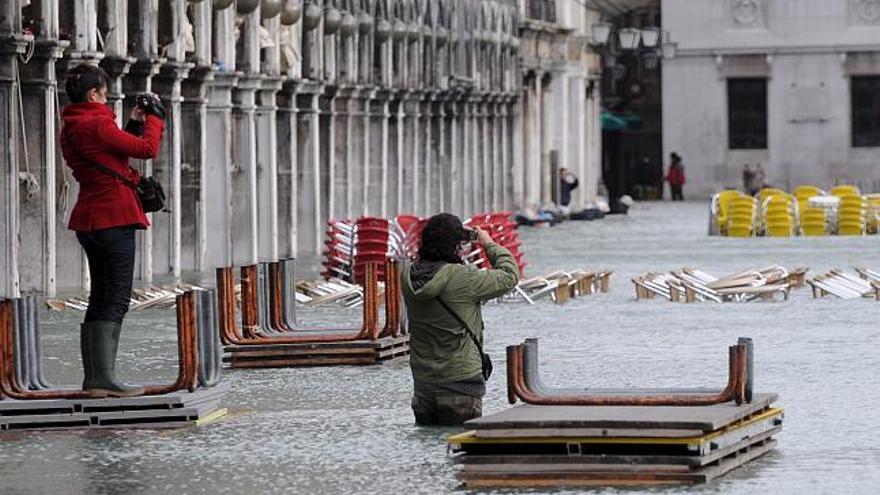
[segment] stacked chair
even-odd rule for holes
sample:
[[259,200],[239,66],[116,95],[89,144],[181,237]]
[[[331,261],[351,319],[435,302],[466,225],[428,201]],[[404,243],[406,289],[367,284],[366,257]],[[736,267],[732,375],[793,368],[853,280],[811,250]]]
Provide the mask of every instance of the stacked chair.
[[867,220],[866,225],[867,233],[874,235],[880,233],[880,194],[874,194],[870,195],[866,195],[865,198],[867,202],[868,209],[867,210]]
[[350,220],[336,220],[330,219],[327,223],[325,244],[326,248],[323,253],[324,257],[322,276],[328,280],[335,278],[351,282],[352,281],[355,225]]
[[797,203],[795,199],[786,193],[782,192],[769,195],[762,205],[763,221],[764,231],[767,236],[772,237],[789,237],[797,233]]
[[729,211],[729,204],[734,198],[745,197],[740,191],[730,189],[724,190],[716,194],[712,199],[712,215],[714,219],[714,224],[713,228],[721,235],[727,235],[727,226]]
[[[522,242],[518,239],[518,235],[516,229],[516,223],[512,221],[510,212],[499,212],[495,213],[485,213],[476,215],[464,223],[474,228],[479,228],[487,232],[492,237],[495,242],[509,250],[516,260],[518,266],[522,275],[527,264],[523,259],[523,254],[520,249]],[[483,249],[478,247],[479,255],[472,258],[476,264],[481,268],[487,269],[491,267],[488,258]]]
[[867,228],[867,202],[863,197],[856,195],[846,195],[841,197],[838,209],[837,230],[838,235],[857,236],[866,234]]
[[757,199],[747,196],[742,196],[731,199],[728,205],[727,224],[726,231],[728,237],[750,237],[756,234],[757,208]]

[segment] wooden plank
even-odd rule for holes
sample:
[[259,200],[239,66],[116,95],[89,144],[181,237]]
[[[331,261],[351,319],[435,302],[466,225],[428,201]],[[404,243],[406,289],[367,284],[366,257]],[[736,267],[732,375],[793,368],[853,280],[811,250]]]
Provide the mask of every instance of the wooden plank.
[[705,431],[697,429],[662,429],[588,428],[522,428],[518,429],[486,429],[476,430],[476,438],[505,438],[516,437],[520,438],[561,437],[682,437],[690,437],[702,435]]
[[490,455],[474,455],[466,454],[453,456],[453,461],[459,464],[537,464],[550,463],[597,464],[606,462],[614,464],[682,464],[692,466],[701,466],[709,464],[729,455],[734,452],[771,438],[783,429],[780,425],[760,434],[745,438],[734,444],[723,448],[716,449],[704,455],[618,455],[610,454],[594,455],[590,454],[570,455],[510,455],[506,454]]
[[776,447],[776,440],[769,440],[753,446],[741,453],[733,454],[720,460],[717,464],[700,468],[690,472],[671,472],[642,470],[634,472],[551,472],[531,473],[526,466],[521,466],[521,472],[503,473],[463,473],[462,477],[467,488],[509,487],[526,487],[535,488],[558,487],[619,486],[643,486],[673,484],[689,484],[709,482],[767,453]]
[[513,407],[504,411],[466,422],[464,426],[474,429],[562,428],[636,428],[659,429],[698,429],[704,431],[713,431],[764,409],[778,399],[775,393],[754,394],[752,403],[739,406],[732,402],[708,406],[543,406],[525,404]]

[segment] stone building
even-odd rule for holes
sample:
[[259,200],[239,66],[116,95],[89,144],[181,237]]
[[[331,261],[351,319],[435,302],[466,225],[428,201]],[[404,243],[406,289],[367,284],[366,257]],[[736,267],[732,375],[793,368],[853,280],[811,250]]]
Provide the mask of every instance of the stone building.
[[741,187],[743,165],[761,163],[770,184],[787,188],[812,183],[826,189],[838,181],[857,183],[867,192],[880,192],[880,48],[880,0],[662,0],[662,23],[678,46],[673,57],[663,60],[663,138],[665,155],[675,150],[683,157],[688,175],[686,194],[705,197],[723,187]]
[[512,209],[553,199],[552,156],[581,173],[583,186],[577,201],[594,200],[598,176],[598,99],[587,90],[596,72],[585,37],[591,13],[574,0],[173,0],[3,0],[0,4],[0,193],[0,297],[38,290],[46,294],[88,287],[88,270],[74,235],[65,228],[78,189],[58,150],[59,111],[67,102],[61,83],[68,68],[83,62],[99,64],[111,75],[110,99],[121,125],[139,91],[153,91],[163,98],[170,112],[159,158],[131,164],[164,183],[171,212],[152,214],[152,229],[139,234],[136,276],[143,283],[211,270],[215,266],[320,253],[327,218],[451,212],[465,216],[482,211]]

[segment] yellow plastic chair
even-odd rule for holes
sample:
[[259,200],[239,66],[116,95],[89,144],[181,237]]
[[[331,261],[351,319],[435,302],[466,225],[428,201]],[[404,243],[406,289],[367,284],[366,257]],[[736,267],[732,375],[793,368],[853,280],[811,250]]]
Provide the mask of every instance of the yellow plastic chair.
[[838,222],[838,235],[845,236],[860,236],[865,234],[865,223],[857,221],[844,220]]
[[743,238],[752,237],[753,231],[752,226],[750,225],[729,224],[727,228],[728,236],[729,237]]
[[824,219],[820,222],[814,221],[805,221],[801,223],[801,229],[804,236],[824,236],[828,235],[827,224]]
[[799,200],[805,200],[810,198],[810,197],[823,195],[823,191],[816,186],[810,185],[801,185],[796,187],[794,191],[794,196]]
[[832,188],[828,195],[841,197],[852,196],[862,196],[859,188],[853,185],[839,185]]
[[759,200],[764,201],[770,197],[780,195],[786,196],[789,194],[781,189],[775,188],[765,188],[760,190],[757,196]]
[[737,190],[723,190],[716,195],[717,207],[715,220],[719,230],[723,234],[727,224],[729,203],[735,198],[743,196],[741,192]]
[[772,237],[790,237],[794,234],[794,230],[793,223],[789,223],[781,222],[777,223],[776,222],[772,223],[768,223],[766,230],[767,236]]

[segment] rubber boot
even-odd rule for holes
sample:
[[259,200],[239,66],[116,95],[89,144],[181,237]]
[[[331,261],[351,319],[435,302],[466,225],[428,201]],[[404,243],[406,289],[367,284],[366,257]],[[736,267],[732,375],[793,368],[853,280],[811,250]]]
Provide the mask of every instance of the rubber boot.
[[129,385],[118,381],[115,376],[115,364],[121,327],[121,323],[96,321],[84,324],[84,329],[87,336],[89,349],[87,353],[91,363],[91,380],[82,387],[96,397],[125,397],[138,396],[144,393],[144,387]]
[[91,354],[91,346],[89,336],[88,328],[86,323],[81,324],[80,342],[84,376],[82,388],[86,391],[86,387],[93,381],[93,376]]

